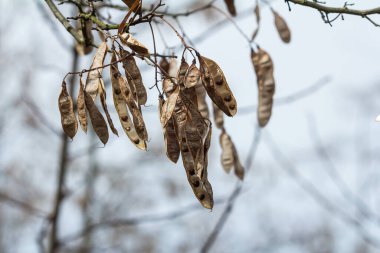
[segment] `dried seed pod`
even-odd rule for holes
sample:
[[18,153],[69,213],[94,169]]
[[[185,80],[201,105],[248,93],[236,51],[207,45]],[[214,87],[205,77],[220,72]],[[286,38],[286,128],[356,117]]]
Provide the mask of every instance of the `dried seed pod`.
[[236,9],[234,4],[234,0],[224,0],[224,1],[227,6],[227,8],[229,12],[232,16],[236,16]]
[[272,112],[273,101],[273,97],[275,90],[275,83],[273,73],[273,63],[268,53],[259,47],[258,53],[252,50],[251,55],[252,62],[257,76],[258,92],[258,118],[259,124],[262,128],[267,124],[271,116]]
[[233,145],[234,167],[234,172],[237,177],[241,180],[243,181],[244,179],[244,175],[245,173],[244,168],[241,163],[236,149],[235,145]]
[[177,87],[174,91],[169,94],[168,98],[165,102],[162,107],[162,111],[160,119],[162,127],[164,128],[167,124],[167,123],[172,116],[173,112],[175,108],[176,104],[179,94],[180,90],[178,86]]
[[106,42],[102,42],[99,47],[94,57],[92,64],[90,68],[91,69],[100,68],[89,72],[87,77],[85,91],[90,95],[94,102],[97,95],[99,89],[100,81],[102,70],[101,66],[103,66],[103,64],[108,48]]
[[106,144],[109,138],[109,136],[107,124],[104,118],[96,106],[91,96],[85,91],[84,94],[86,107],[89,113],[90,119],[94,130],[97,135],[101,141],[104,145]]
[[[160,68],[167,73],[168,73],[170,68],[170,64],[167,60],[166,57],[163,57],[159,63]],[[164,76],[163,74],[162,76]]]
[[186,142],[195,164],[196,165],[200,162],[204,163],[202,162],[204,161],[199,161],[199,157],[202,150],[202,154],[203,152],[202,147],[203,149],[202,137],[197,128],[194,124],[191,124],[194,122],[189,122],[189,123],[185,125],[185,134]]
[[106,102],[106,93],[104,85],[104,82],[101,78],[101,84],[99,87],[99,94],[102,106],[104,111],[106,115],[107,120],[112,132],[116,135],[118,136],[118,132],[114,125],[111,117],[108,111],[108,110]]
[[72,99],[68,92],[67,93],[66,83],[64,80],[62,83],[62,87],[58,100],[58,104],[61,117],[61,121],[62,127],[66,135],[73,139],[76,134],[78,127],[78,125],[76,117],[74,112],[73,103]]
[[273,14],[275,19],[274,22],[275,22],[275,26],[281,39],[284,43],[289,43],[291,39],[291,33],[289,28],[286,22],[277,12],[272,9]]
[[189,88],[193,87],[199,82],[200,78],[200,72],[195,63],[194,61],[191,66],[188,69],[185,76],[184,86],[187,88]]
[[[121,75],[117,67],[117,63],[111,66],[111,79],[113,94],[113,101],[121,123],[124,130],[126,134],[133,144],[140,149],[146,150],[146,142],[139,137],[134,126],[131,118],[126,104],[126,100],[121,90],[120,83],[120,77]],[[115,53],[113,53],[111,62],[115,62],[117,59]]]
[[230,89],[223,73],[220,67],[212,60],[202,56],[198,55],[200,63],[201,76],[202,82],[209,96],[213,101],[226,115],[231,116],[235,115],[237,111],[237,104],[235,98],[232,93]]
[[137,101],[139,105],[143,105],[146,103],[147,99],[147,93],[145,87],[143,83],[142,76],[140,71],[133,56],[134,55],[128,55],[129,53],[121,48],[120,53],[122,58],[125,58],[122,62],[130,87],[134,97],[137,97]]
[[229,135],[224,131],[223,130],[220,136],[220,143],[222,150],[221,159],[221,163],[222,165],[224,170],[228,173],[230,172],[234,164],[234,155],[233,144]]
[[182,86],[184,85],[185,77],[187,71],[189,67],[188,63],[186,62],[184,58],[182,58],[181,62],[180,67],[177,74],[178,83],[181,87]]
[[119,79],[119,82],[121,90],[122,95],[125,97],[130,113],[131,112],[133,119],[133,123],[135,127],[137,133],[139,137],[145,141],[149,140],[148,139],[148,134],[146,129],[144,120],[139,107],[133,99],[133,97],[127,79],[126,79],[120,75],[118,79]]
[[217,128],[222,129],[224,128],[224,115],[222,111],[213,103],[212,103],[213,105],[213,109],[214,121],[217,127]]
[[174,77],[174,79],[177,75],[178,69],[177,64],[177,60],[175,58],[171,58],[169,64],[169,69],[168,73],[170,77]]
[[206,100],[206,91],[204,87],[203,86],[201,81],[199,81],[197,85],[195,87],[197,97],[198,109],[203,118],[209,119],[209,111],[208,106]]
[[87,132],[87,116],[85,104],[84,95],[84,86],[82,78],[80,76],[80,87],[78,96],[77,101],[78,118],[79,118],[80,125],[82,129],[86,134]]
[[[163,129],[165,145],[166,154],[167,156],[172,162],[177,163],[180,153],[180,149],[179,145],[175,131],[173,118],[170,118],[167,124]],[[163,98],[160,98],[159,106],[160,112],[160,119],[162,112],[162,108],[165,102]]]
[[124,33],[120,35],[120,39],[123,44],[127,46],[135,52],[143,56],[148,56],[149,54],[149,53],[148,49],[131,35],[132,34],[126,33]]
[[186,108],[187,112],[190,117],[190,120],[193,122],[197,129],[201,135],[203,139],[207,133],[208,125],[205,120],[200,113],[196,107],[187,97],[182,94],[184,93],[180,93],[179,97],[183,104]]

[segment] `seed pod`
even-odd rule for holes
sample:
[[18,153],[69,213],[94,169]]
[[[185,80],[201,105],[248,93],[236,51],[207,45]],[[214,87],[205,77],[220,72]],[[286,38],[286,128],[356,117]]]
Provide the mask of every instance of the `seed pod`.
[[197,97],[198,109],[203,118],[209,119],[209,111],[208,106],[206,100],[206,91],[201,82],[201,80],[195,87]]
[[284,43],[289,43],[291,39],[291,33],[289,28],[286,22],[277,12],[272,9],[272,12],[274,16],[275,20],[274,19],[275,25],[275,26],[281,39]]
[[186,107],[187,113],[190,117],[190,119],[193,123],[201,135],[202,139],[204,138],[207,132],[208,126],[208,125],[194,104],[185,96],[181,93],[180,92],[179,99],[181,102],[182,100],[183,105]]
[[182,58],[181,62],[180,67],[177,74],[178,84],[181,86],[183,86],[185,81],[185,76],[187,71],[189,67],[188,63],[186,62],[184,58]]
[[220,136],[220,143],[222,150],[221,159],[221,163],[223,167],[224,170],[228,173],[230,172],[234,164],[234,155],[233,144],[229,135],[224,131],[223,130]]
[[85,90],[90,96],[93,100],[94,102],[97,95],[99,89],[100,81],[102,70],[101,66],[103,66],[103,64],[108,48],[106,42],[102,42],[99,47],[95,55],[91,66],[90,69],[98,68],[100,69],[93,70],[89,72],[87,77]]
[[[172,162],[177,163],[180,153],[180,149],[174,127],[174,123],[173,118],[170,118],[167,124],[163,129],[164,138],[165,144],[166,155]],[[163,98],[160,98],[159,103],[160,119],[162,112],[162,108],[165,102]]]
[[217,128],[222,129],[224,128],[224,115],[222,111],[213,103],[212,103],[213,105],[213,109],[214,121],[217,127]]
[[[114,104],[124,131],[133,144],[140,149],[146,150],[146,142],[139,137],[134,126],[131,118],[126,104],[126,100],[121,91],[120,82],[120,77],[121,75],[117,67],[117,63],[111,66],[111,79],[113,94],[113,98]],[[115,62],[117,60],[115,52],[113,53],[111,62]]]
[[84,132],[87,133],[87,116],[85,104],[84,95],[84,86],[82,78],[80,76],[80,87],[78,96],[77,103],[78,116],[80,124],[81,127]]
[[[169,62],[167,61],[166,57],[163,57],[159,63],[160,68],[167,73],[169,72],[170,66]],[[164,75],[162,72],[162,76],[164,77]]]
[[105,112],[108,123],[113,133],[118,136],[118,132],[114,125],[111,117],[108,111],[108,110],[106,102],[106,93],[104,85],[104,82],[101,78],[100,82],[101,84],[99,87],[99,94],[101,102],[104,112]]
[[162,107],[162,111],[160,119],[162,127],[164,128],[167,124],[167,123],[172,116],[173,112],[175,108],[176,104],[179,94],[180,90],[178,86],[177,87],[171,94],[170,92],[170,94],[165,102]]
[[135,52],[143,56],[148,56],[149,54],[149,53],[148,49],[131,35],[132,34],[126,33],[124,33],[120,35],[120,39],[123,44],[127,46]]
[[133,117],[133,123],[135,127],[137,133],[139,137],[145,141],[149,140],[148,139],[148,136],[144,121],[139,107],[133,99],[132,95],[128,81],[124,77],[120,75],[118,79],[119,79],[120,89],[121,87],[121,92],[125,99],[126,99],[127,105]]
[[200,72],[195,63],[194,61],[191,66],[188,69],[185,76],[185,80],[184,85],[186,88],[190,88],[193,87],[199,82],[200,78]]
[[66,83],[64,80],[62,83],[62,88],[58,99],[58,103],[59,109],[61,116],[61,121],[62,127],[66,135],[73,139],[76,134],[78,127],[78,125],[76,117],[74,112],[73,103],[72,99],[68,92],[67,93]]
[[177,60],[175,58],[171,58],[169,64],[169,69],[168,73],[170,77],[172,77],[176,78],[177,76]]
[[145,87],[143,83],[142,76],[140,71],[132,54],[128,56],[128,52],[122,49],[121,48],[120,53],[122,58],[127,57],[122,61],[123,63],[123,67],[125,71],[127,79],[134,97],[136,98],[137,96],[137,101],[139,105],[143,105],[146,103],[147,99],[147,93]]
[[244,175],[245,173],[244,168],[241,163],[236,149],[235,145],[233,145],[234,168],[234,172],[237,177],[241,180],[243,181],[244,179]]
[[198,58],[200,62],[200,66],[201,76],[202,82],[209,96],[213,101],[226,115],[231,116],[235,115],[237,111],[237,104],[235,99],[230,89],[223,73],[219,66],[212,60],[202,56],[198,55]]
[[185,125],[185,134],[186,142],[190,152],[196,166],[199,162],[203,162],[204,161],[199,161],[199,158],[201,151],[203,152],[202,146],[203,148],[202,138],[201,134],[198,131],[196,126],[190,122],[189,123]]
[[91,96],[85,91],[84,94],[86,107],[89,113],[90,119],[94,130],[97,135],[101,141],[104,145],[106,144],[109,138],[108,127],[107,129],[107,124],[104,118],[97,108]]
[[271,116],[272,112],[273,101],[273,97],[275,90],[275,83],[273,73],[273,63],[268,53],[259,47],[258,53],[252,50],[251,55],[252,62],[256,73],[257,78],[258,92],[258,118],[259,124],[262,128],[267,124]]
[[232,16],[236,16],[236,9],[234,4],[234,0],[224,0],[224,1],[227,6],[229,12]]

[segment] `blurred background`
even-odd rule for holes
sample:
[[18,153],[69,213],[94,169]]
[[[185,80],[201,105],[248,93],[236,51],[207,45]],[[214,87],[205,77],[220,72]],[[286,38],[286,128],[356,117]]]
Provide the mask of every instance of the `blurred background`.
[[[183,30],[202,54],[215,60],[222,68],[238,102],[238,114],[232,118],[225,118],[225,125],[247,170],[243,184],[232,174],[225,174],[220,163],[219,129],[214,128],[209,157],[209,180],[213,187],[215,204],[211,212],[198,203],[188,183],[181,161],[175,165],[167,159],[157,110],[158,92],[154,89],[148,91],[148,103],[143,112],[150,138],[147,152],[137,150],[123,133],[115,111],[111,109],[111,115],[120,134],[119,139],[113,134],[105,148],[90,130],[87,135],[81,132],[64,147],[57,101],[63,76],[72,69],[75,57],[73,39],[55,18],[42,0],[0,0],[0,208],[0,252],[9,253],[41,252],[48,243],[50,231],[49,222],[54,205],[59,168],[65,167],[64,197],[57,222],[58,252],[202,252],[254,252],[369,253],[380,252],[380,155],[380,125],[374,120],[380,112],[380,36],[379,29],[363,18],[346,15],[331,25],[325,24],[317,10],[291,4],[291,13],[283,1],[272,1],[271,6],[287,21],[292,33],[291,44],[283,44],[274,27],[273,16],[266,2],[261,2],[261,27],[256,42],[270,54],[273,60],[276,83],[275,105],[269,125],[259,132],[256,121],[257,87],[248,44],[227,18],[213,9],[178,19]],[[238,16],[234,20],[246,35],[250,37],[257,25],[253,12],[255,1],[235,0]],[[183,12],[204,5],[209,1],[186,0],[182,1],[166,0],[166,7],[172,12]],[[138,39],[149,48],[153,47],[149,26],[142,24],[131,29]],[[154,85],[154,68],[139,60],[146,88]],[[178,46],[179,40],[169,28],[160,25],[165,41],[172,46]],[[89,68],[94,54],[78,57],[75,70]],[[103,15],[118,24],[125,15],[125,11],[104,11]],[[379,1],[356,1],[354,8],[363,9],[379,6]],[[65,16],[73,16],[73,5],[57,5]],[[112,104],[108,74],[106,76],[108,103]],[[157,38],[158,52],[164,52],[163,39]],[[344,1],[327,1],[330,6],[343,6]],[[214,4],[225,10],[223,0]],[[178,23],[169,18],[170,22],[178,28]],[[148,8],[154,1],[144,1]]]

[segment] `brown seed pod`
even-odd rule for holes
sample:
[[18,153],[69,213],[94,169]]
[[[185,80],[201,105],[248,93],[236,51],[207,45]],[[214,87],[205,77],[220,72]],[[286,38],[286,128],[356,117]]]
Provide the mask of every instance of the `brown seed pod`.
[[121,57],[126,59],[122,61],[126,76],[130,85],[131,90],[133,95],[133,97],[137,98],[137,101],[139,105],[143,105],[146,103],[147,99],[147,93],[145,87],[143,83],[142,76],[140,71],[132,54],[128,56],[129,52],[126,51],[122,49],[120,51]]
[[291,39],[291,33],[289,28],[286,22],[277,12],[272,9],[272,12],[274,16],[275,20],[274,19],[275,25],[275,26],[281,39],[284,43],[289,43]]
[[159,63],[160,68],[162,69],[167,73],[168,73],[170,68],[170,64],[167,60],[166,57],[163,57]]
[[99,47],[95,55],[91,66],[90,69],[98,68],[100,69],[93,70],[89,72],[86,81],[86,85],[85,89],[86,93],[88,93],[93,100],[94,102],[97,95],[99,89],[100,81],[102,70],[101,66],[103,66],[103,64],[108,48],[106,42],[102,42]]
[[191,66],[188,69],[185,75],[184,87],[189,88],[193,87],[199,82],[200,78],[200,72],[195,63],[194,61]]
[[229,12],[232,16],[236,16],[236,9],[234,4],[234,0],[224,0],[224,1],[227,6],[227,8]]
[[198,55],[198,58],[200,62],[200,66],[201,76],[202,82],[209,96],[213,101],[226,115],[230,116],[234,116],[237,111],[237,104],[235,98],[232,93],[225,78],[224,74],[219,66],[212,60],[202,56]]
[[166,127],[167,123],[172,116],[172,115],[174,111],[179,94],[180,90],[178,86],[177,87],[173,92],[169,93],[168,98],[165,102],[162,107],[162,111],[160,119],[162,127]]
[[143,56],[148,56],[149,54],[149,53],[148,49],[131,35],[132,34],[126,33],[124,33],[120,35],[120,39],[123,44],[127,46],[135,52]]
[[101,78],[100,82],[101,84],[99,87],[99,94],[102,106],[104,111],[106,115],[107,120],[112,132],[116,135],[118,136],[118,132],[114,125],[111,117],[108,111],[107,105],[106,102],[106,93],[104,85],[104,82]]
[[139,137],[145,141],[149,140],[148,139],[148,135],[143,118],[142,114],[139,107],[133,99],[129,84],[127,79],[120,75],[118,79],[119,79],[119,82],[122,94],[126,100],[128,108],[132,115],[133,119],[133,123],[135,127],[137,133]]
[[209,111],[208,106],[206,100],[206,91],[200,80],[197,85],[195,87],[197,97],[198,109],[203,118],[209,119]]
[[224,128],[224,115],[222,111],[213,103],[212,103],[213,105],[213,109],[214,121],[217,127],[217,128],[222,129]]
[[66,83],[64,80],[62,83],[62,87],[58,100],[58,104],[61,117],[61,121],[62,127],[66,135],[72,139],[73,139],[76,134],[78,127],[78,125],[76,117],[74,112],[73,103],[72,99],[68,92],[67,93]]
[[188,119],[191,120],[201,135],[203,139],[207,133],[208,125],[205,120],[200,113],[195,105],[182,93],[180,93],[179,98],[180,102],[181,100],[183,104],[186,108],[188,114],[190,118]]
[[185,76],[189,67],[188,63],[186,62],[184,58],[182,58],[181,62],[180,67],[177,74],[178,84],[181,86],[183,86],[185,81]]
[[[139,137],[134,126],[131,118],[126,104],[126,100],[121,91],[120,82],[120,77],[121,75],[117,67],[117,63],[111,66],[111,79],[113,94],[113,98],[114,104],[124,131],[133,144],[140,149],[146,150],[146,142]],[[115,52],[113,53],[111,62],[115,62],[117,60]]]
[[229,135],[224,131],[223,130],[220,136],[220,145],[222,149],[221,159],[221,163],[223,167],[224,170],[228,173],[230,172],[234,164],[234,153],[233,144]]
[[82,78],[80,76],[80,83],[79,92],[77,100],[77,104],[78,116],[80,124],[81,127],[84,132],[87,133],[87,116],[85,104],[84,95],[84,86]]
[[244,179],[244,175],[245,173],[244,168],[241,163],[236,149],[235,145],[233,145],[233,149],[234,163],[234,172],[237,177],[241,180],[243,181]]
[[94,130],[97,135],[101,141],[104,145],[106,144],[109,138],[109,136],[107,124],[104,118],[96,106],[91,96],[85,91],[84,94],[86,107],[89,113],[90,119]]
[[[163,129],[164,138],[165,144],[166,155],[172,162],[177,163],[180,153],[180,149],[174,127],[174,123],[173,118],[170,118],[167,124]],[[164,104],[164,99],[160,97],[159,104],[160,117],[161,119],[162,112],[162,108]]]
[[252,62],[256,73],[257,78],[258,92],[258,117],[259,124],[262,128],[267,124],[271,116],[272,112],[273,101],[273,97],[275,90],[275,83],[273,73],[273,63],[268,53],[259,47],[259,50],[256,52],[252,50],[251,55]]

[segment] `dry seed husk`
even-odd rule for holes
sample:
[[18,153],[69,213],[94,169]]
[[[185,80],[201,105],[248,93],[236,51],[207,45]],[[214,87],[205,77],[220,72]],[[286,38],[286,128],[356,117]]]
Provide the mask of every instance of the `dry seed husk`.
[[243,182],[245,173],[244,168],[241,163],[235,146],[233,143],[233,147],[234,165],[234,172],[237,177],[241,180],[242,180]]
[[177,74],[178,83],[181,87],[182,86],[184,85],[185,77],[187,71],[189,67],[188,63],[186,62],[184,58],[182,58],[181,62],[180,67]]
[[254,68],[257,76],[258,92],[258,121],[260,126],[263,127],[267,124],[270,118],[272,113],[273,101],[273,97],[275,90],[275,83],[273,73],[273,63],[268,53],[262,49],[260,47],[257,52],[253,51],[251,53],[251,57]]
[[62,86],[62,87],[58,100],[58,104],[61,117],[61,121],[62,127],[66,135],[73,139],[76,134],[78,127],[78,125],[76,117],[74,112],[73,101],[67,90],[66,83],[67,82],[63,81]]
[[[111,66],[111,79],[113,94],[113,98],[114,104],[124,131],[133,144],[140,149],[146,150],[146,142],[139,137],[136,131],[131,118],[126,104],[126,100],[121,91],[120,83],[120,77],[121,75],[117,67],[117,64]],[[115,55],[117,54],[113,53],[111,62],[115,62],[117,60]]]
[[171,118],[174,111],[179,94],[180,90],[178,86],[177,87],[174,91],[169,94],[168,98],[163,105],[160,119],[162,127],[165,127],[170,118]]
[[139,105],[143,105],[146,103],[147,99],[147,93],[144,85],[143,82],[141,73],[136,63],[135,59],[132,54],[128,56],[128,52],[122,49],[121,48],[120,53],[122,58],[127,57],[122,61],[124,70],[125,70],[126,76],[130,85],[131,90],[133,94],[133,97],[136,98]]
[[[170,68],[170,64],[168,60],[167,61],[166,57],[163,57],[159,63],[160,68],[168,74]],[[162,76],[164,76],[163,73]]]
[[148,139],[148,135],[140,108],[139,107],[133,99],[132,93],[129,86],[128,80],[120,75],[118,79],[119,79],[119,82],[121,90],[122,95],[125,97],[130,113],[131,112],[133,119],[133,123],[135,127],[137,133],[139,137],[145,141],[149,140]]
[[80,76],[80,84],[78,96],[77,100],[77,104],[78,116],[80,124],[81,127],[84,132],[87,133],[87,116],[85,104],[84,93],[84,86],[82,78]]
[[99,94],[102,106],[104,111],[106,115],[107,120],[112,132],[116,135],[118,136],[118,132],[114,125],[111,117],[108,111],[108,110],[106,102],[106,93],[104,85],[104,82],[101,78],[101,84],[99,87]]
[[104,145],[106,144],[109,138],[109,136],[107,124],[104,118],[96,106],[91,96],[86,92],[84,92],[85,102],[86,107],[89,113],[89,116],[94,130],[97,135],[101,141]]
[[204,138],[207,132],[208,125],[205,120],[200,113],[197,108],[187,97],[180,93],[180,95],[179,97],[185,107],[186,107],[188,115],[190,116],[190,119],[194,124],[200,134],[201,134],[202,138]]
[[230,172],[234,164],[234,151],[233,144],[229,135],[224,131],[223,131],[220,136],[220,145],[222,149],[221,159],[221,163],[224,170],[228,173]]
[[209,96],[213,101],[226,115],[230,116],[234,116],[237,111],[237,104],[235,98],[232,93],[225,78],[224,74],[219,66],[212,60],[202,56],[198,56],[200,62],[200,66],[202,82]]
[[[173,118],[170,118],[167,124],[163,129],[165,146],[166,155],[172,162],[177,163],[180,153],[180,149],[179,145],[175,131]],[[163,98],[160,98],[159,102],[160,116],[161,119],[162,109],[164,102],[165,102]]]
[[188,69],[185,75],[185,80],[184,85],[186,88],[190,88],[193,87],[199,82],[200,78],[200,72],[195,63],[194,61],[191,66]]
[[135,52],[143,56],[148,56],[149,54],[149,53],[148,49],[131,35],[132,34],[126,33],[124,33],[120,35],[120,39],[123,44],[127,46]]
[[213,111],[214,121],[217,127],[217,128],[222,129],[224,128],[224,116],[223,111],[222,111],[213,103],[212,102],[213,106]]
[[[94,70],[93,70],[89,72],[86,81],[86,85],[85,90],[88,95],[95,101],[96,96],[97,96],[100,84],[100,80],[102,72],[102,68]],[[102,66],[103,66],[104,61],[108,48],[106,42],[102,42],[97,50],[95,55],[91,66],[90,69],[98,68]]]
[[197,99],[198,107],[198,109],[203,118],[209,119],[209,111],[208,106],[206,100],[206,91],[200,80],[197,85],[195,87]]
[[286,22],[276,11],[272,10],[275,20],[274,19],[275,25],[275,26],[281,39],[284,43],[289,43],[291,39],[291,33],[289,28]]
[[232,16],[236,16],[236,9],[234,4],[234,0],[224,0],[224,1],[227,6],[227,8],[229,12]]
[[169,69],[168,73],[170,77],[176,77],[177,75],[178,68],[177,67],[177,60],[175,58],[171,58],[169,62]]

